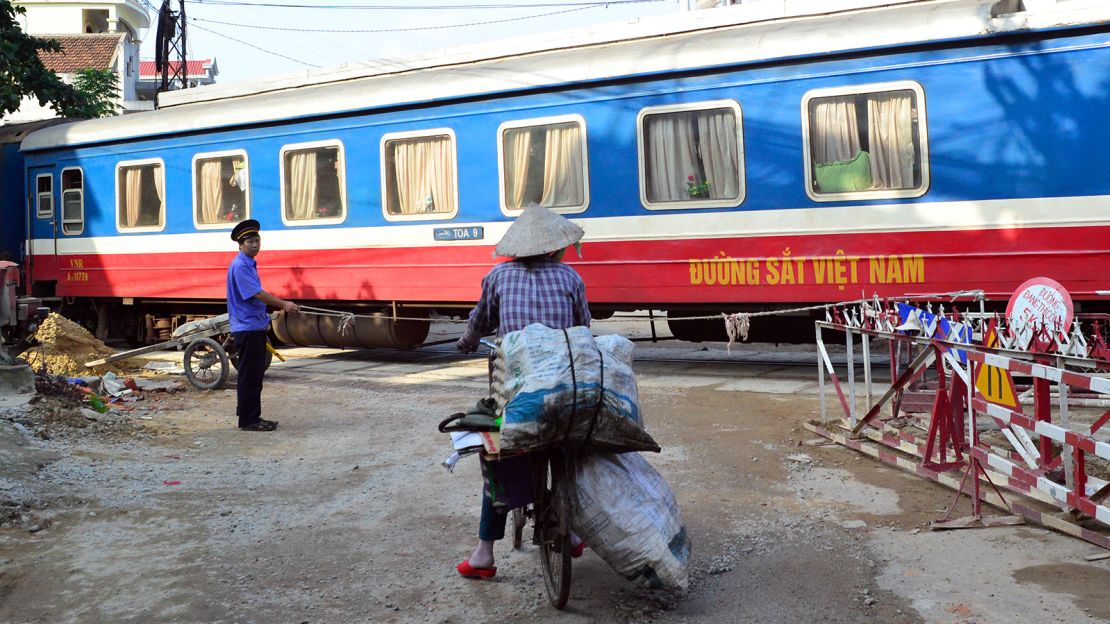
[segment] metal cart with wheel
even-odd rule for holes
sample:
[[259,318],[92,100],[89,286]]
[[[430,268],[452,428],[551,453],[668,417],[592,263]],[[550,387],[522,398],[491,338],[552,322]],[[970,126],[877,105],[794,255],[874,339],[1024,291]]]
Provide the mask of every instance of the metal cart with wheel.
[[[230,331],[230,322],[226,314],[185,324],[175,330],[175,337],[171,340],[120,353],[101,359],[85,363],[85,367],[94,367],[161,350],[183,349],[183,367],[186,377],[193,386],[203,390],[220,389],[225,385],[230,375],[230,366],[237,366],[234,344]],[[268,369],[273,357],[273,351],[268,348],[265,365]]]

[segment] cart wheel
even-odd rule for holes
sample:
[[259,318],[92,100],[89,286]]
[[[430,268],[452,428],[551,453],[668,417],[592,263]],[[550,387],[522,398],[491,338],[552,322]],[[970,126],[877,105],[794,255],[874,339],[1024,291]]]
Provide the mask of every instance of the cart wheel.
[[[228,350],[228,356],[231,364],[238,373],[237,353],[232,346],[232,348]],[[267,349],[264,364],[264,371],[270,367],[273,359],[273,353]]]
[[197,388],[205,390],[222,388],[228,379],[230,372],[229,363],[227,354],[219,344],[210,338],[200,338],[189,343],[184,352],[183,364],[186,377]]

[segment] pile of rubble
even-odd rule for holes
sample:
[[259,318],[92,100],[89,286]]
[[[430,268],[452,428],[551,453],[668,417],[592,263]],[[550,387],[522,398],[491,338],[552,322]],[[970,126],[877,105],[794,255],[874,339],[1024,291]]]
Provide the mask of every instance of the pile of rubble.
[[[25,397],[22,401],[9,401],[10,410],[0,406],[0,420],[7,420],[35,437],[50,439],[56,434],[77,429],[85,429],[94,423],[114,429],[130,419],[128,414],[135,410],[134,403],[143,399],[147,391],[176,391],[183,386],[177,381],[158,381],[124,376],[123,369],[113,365],[85,368],[85,362],[108,357],[115,352],[77,323],[51,312],[34,335],[35,345],[21,354],[19,366],[26,374],[29,387],[14,390]],[[123,429],[135,428],[138,423],[128,423]]]
[[51,313],[33,336],[37,344],[24,352],[20,357],[30,364],[35,372],[70,377],[93,374],[98,375],[108,372],[119,373],[122,369],[113,365],[102,366],[91,369],[84,366],[85,362],[103,358],[115,354],[113,350],[95,337],[82,326],[56,313]]

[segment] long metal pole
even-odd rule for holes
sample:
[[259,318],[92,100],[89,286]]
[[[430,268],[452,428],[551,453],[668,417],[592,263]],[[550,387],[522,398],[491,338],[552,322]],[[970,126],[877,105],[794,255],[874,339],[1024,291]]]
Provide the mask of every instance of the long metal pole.
[[180,11],[179,15],[180,33],[180,74],[182,82],[182,89],[189,88],[187,57],[187,43],[186,38],[187,24],[185,8],[185,0],[180,0]]

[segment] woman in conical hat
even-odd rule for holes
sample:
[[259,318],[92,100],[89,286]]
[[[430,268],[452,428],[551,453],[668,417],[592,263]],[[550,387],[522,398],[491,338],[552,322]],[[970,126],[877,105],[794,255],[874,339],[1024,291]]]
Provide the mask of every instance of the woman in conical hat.
[[[494,267],[483,280],[481,298],[471,313],[464,333],[457,343],[459,350],[469,353],[477,348],[480,337],[496,331],[499,337],[537,322],[554,329],[589,325],[591,318],[585,294],[584,282],[575,270],[561,261],[567,247],[574,245],[579,248],[584,231],[566,218],[535,204],[526,208],[495,247],[495,255],[514,258]],[[478,545],[470,556],[457,566],[458,573],[467,578],[492,578],[495,574],[493,543],[503,538],[508,509],[496,507],[483,491]],[[498,470],[530,470],[526,457],[498,461]]]
[[522,258],[540,256],[564,250],[571,245],[575,245],[580,257],[580,241],[584,234],[584,230],[564,217],[536,204],[530,204],[510,227],[495,248],[495,256]]

